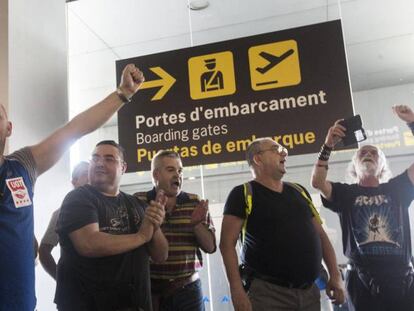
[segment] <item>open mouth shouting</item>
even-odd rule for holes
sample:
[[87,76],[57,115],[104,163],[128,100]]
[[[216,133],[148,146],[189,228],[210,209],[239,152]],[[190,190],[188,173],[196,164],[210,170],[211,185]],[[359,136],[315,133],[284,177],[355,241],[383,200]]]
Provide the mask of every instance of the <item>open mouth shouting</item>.
[[172,188],[175,189],[179,189],[181,185],[180,181],[178,180],[173,180],[171,183]]

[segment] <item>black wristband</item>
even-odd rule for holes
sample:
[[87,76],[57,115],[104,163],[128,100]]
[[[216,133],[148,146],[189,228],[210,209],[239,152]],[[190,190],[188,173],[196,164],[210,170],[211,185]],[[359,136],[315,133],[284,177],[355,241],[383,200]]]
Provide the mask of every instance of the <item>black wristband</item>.
[[131,98],[129,98],[126,96],[125,95],[119,87],[118,87],[116,91],[116,93],[119,98],[123,103],[127,103],[131,102]]
[[317,167],[322,167],[326,169],[327,171],[329,168],[328,164],[316,164]]
[[408,127],[410,128],[413,135],[414,135],[414,122],[409,122],[411,123],[407,123]]
[[333,149],[325,144],[323,144],[320,151],[318,155],[318,159],[322,161],[328,161],[332,150]]

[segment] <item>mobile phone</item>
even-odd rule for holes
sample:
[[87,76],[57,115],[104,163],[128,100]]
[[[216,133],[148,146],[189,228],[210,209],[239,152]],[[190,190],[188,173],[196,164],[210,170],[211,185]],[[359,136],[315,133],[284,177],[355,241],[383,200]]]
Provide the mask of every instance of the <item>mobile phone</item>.
[[354,116],[346,119],[339,122],[339,124],[340,124],[346,128],[345,137],[342,138],[342,142],[344,146],[355,144],[358,142],[364,141],[367,137],[364,130],[362,126],[362,120],[360,115],[356,115]]

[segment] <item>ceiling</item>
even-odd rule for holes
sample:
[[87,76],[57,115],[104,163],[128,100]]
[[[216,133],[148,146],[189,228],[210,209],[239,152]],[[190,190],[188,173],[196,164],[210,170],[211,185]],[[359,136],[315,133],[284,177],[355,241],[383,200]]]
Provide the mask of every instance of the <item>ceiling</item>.
[[[332,0],[259,0],[254,1],[238,0],[209,0],[209,5],[206,9],[197,11],[189,10],[187,0],[150,1],[138,0],[83,0],[68,3],[69,73],[71,111],[76,112],[85,108],[84,103],[93,103],[115,87],[115,60],[182,48],[251,35],[290,28],[342,18],[352,88],[354,92],[364,90],[414,82],[414,0],[343,0],[339,2]],[[201,0],[193,0],[198,4]]]

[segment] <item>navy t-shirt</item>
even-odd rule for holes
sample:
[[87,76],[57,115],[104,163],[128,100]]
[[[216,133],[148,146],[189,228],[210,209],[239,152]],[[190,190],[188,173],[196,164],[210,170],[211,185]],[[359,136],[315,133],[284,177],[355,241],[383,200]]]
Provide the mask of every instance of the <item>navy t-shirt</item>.
[[[242,261],[245,265],[262,274],[275,277],[296,284],[301,284],[314,281],[318,277],[322,256],[320,238],[315,228],[312,220],[313,216],[306,200],[297,190],[285,183],[281,193],[272,190],[252,180],[252,211],[248,218],[245,239],[242,252]],[[246,206],[242,184],[232,190],[227,199],[224,210],[224,215],[231,215],[246,219]]]
[[407,266],[411,259],[411,244],[408,208],[414,198],[414,187],[409,178],[407,172],[405,172],[385,183],[381,183],[378,187],[363,187],[356,184],[332,183],[332,199],[328,201],[322,197],[323,205],[339,214],[342,231],[343,252],[346,256],[358,264],[374,267],[378,264],[380,270],[384,263],[391,271],[393,266]]

